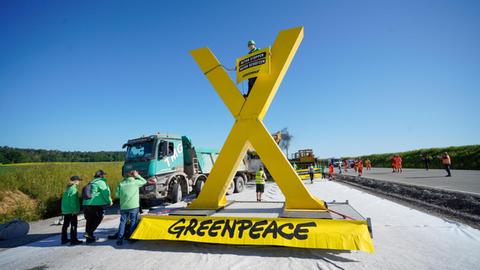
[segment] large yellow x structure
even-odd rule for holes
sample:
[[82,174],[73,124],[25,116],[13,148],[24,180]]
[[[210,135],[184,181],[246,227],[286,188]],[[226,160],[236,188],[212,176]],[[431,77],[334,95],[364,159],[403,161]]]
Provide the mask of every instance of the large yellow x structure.
[[225,193],[235,174],[237,169],[247,150],[252,146],[259,155],[285,196],[285,210],[305,210],[326,211],[326,206],[325,202],[313,196],[307,189],[264,125],[262,121],[291,62],[303,38],[303,27],[297,27],[280,32],[272,47],[270,74],[258,77],[248,97],[244,98],[241,93],[211,51],[206,47],[191,51],[192,55],[236,120],[204,186],[198,198],[191,203],[188,208],[193,209],[218,209],[226,205]]

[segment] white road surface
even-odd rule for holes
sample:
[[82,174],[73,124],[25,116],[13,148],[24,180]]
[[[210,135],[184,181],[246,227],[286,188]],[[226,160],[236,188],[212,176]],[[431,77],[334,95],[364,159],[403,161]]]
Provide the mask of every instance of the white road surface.
[[[480,231],[456,222],[439,218],[360,191],[338,183],[317,180],[314,184],[306,184],[312,193],[327,201],[343,201],[348,199],[351,205],[363,215],[372,218],[375,249],[374,254],[328,250],[315,250],[275,247],[236,246],[167,241],[141,241],[117,247],[114,240],[106,240],[107,235],[113,233],[118,225],[118,220],[107,221],[102,224],[97,235],[101,237],[100,242],[90,246],[60,246],[58,236],[49,238],[23,246],[0,251],[0,269],[176,269],[276,269],[455,269],[480,269]],[[276,184],[266,184],[265,200],[277,201],[285,199]],[[247,190],[239,194],[232,195],[229,199],[244,200],[255,200],[254,187],[249,185]],[[78,228],[82,233],[84,228]]]

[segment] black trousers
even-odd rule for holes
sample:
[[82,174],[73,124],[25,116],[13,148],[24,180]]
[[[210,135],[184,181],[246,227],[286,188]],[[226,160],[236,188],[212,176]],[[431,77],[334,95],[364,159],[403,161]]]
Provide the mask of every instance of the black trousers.
[[311,172],[309,173],[310,179],[312,182],[314,178],[314,173]]
[[102,206],[84,206],[84,214],[86,221],[86,230],[85,228],[86,234],[90,237],[94,237],[94,232],[100,224],[103,219],[104,215],[104,207]]
[[444,165],[444,167],[449,177],[450,175],[451,177],[450,166],[450,165]]
[[62,240],[68,240],[68,236],[67,232],[69,225],[70,227],[70,240],[78,240],[77,235],[77,229],[78,219],[76,214],[64,214],[63,217],[64,217],[62,229],[62,237],[61,235]]
[[246,95],[247,96],[248,96],[250,92],[253,87],[253,85],[254,85],[257,78],[258,77],[256,77],[248,79],[248,91]]

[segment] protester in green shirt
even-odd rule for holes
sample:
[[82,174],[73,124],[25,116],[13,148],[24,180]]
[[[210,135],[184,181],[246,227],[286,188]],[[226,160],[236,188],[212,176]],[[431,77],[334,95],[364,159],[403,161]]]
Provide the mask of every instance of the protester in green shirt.
[[[77,228],[78,220],[77,216],[80,211],[80,204],[77,187],[78,184],[81,179],[79,176],[72,176],[68,184],[66,189],[63,194],[61,202],[61,209],[63,217],[63,222],[61,238],[61,243],[64,244],[70,242],[71,245],[76,245],[84,242],[77,239]],[[68,239],[67,230],[70,225],[70,239]]]
[[320,169],[321,167],[321,178],[324,179],[325,179],[325,166],[321,165]]
[[[249,50],[249,54],[253,53],[259,50],[260,49],[256,48],[256,44],[254,40],[249,40],[247,44]],[[257,78],[258,77],[248,78],[248,91],[246,95],[246,97],[248,96],[250,92],[254,85]]]
[[[119,198],[120,204],[120,223],[118,231],[117,245],[122,245],[125,235],[129,236],[134,230],[137,222],[137,218],[140,206],[139,201],[139,188],[146,184],[148,182],[143,178],[141,177],[137,171],[130,171],[125,178],[121,181],[117,187],[116,192],[116,197]],[[125,233],[126,222],[130,223],[129,231]]]
[[110,189],[106,182],[105,175],[107,174],[102,170],[98,170],[95,174],[94,179],[90,183],[91,185],[90,194],[89,194],[91,198],[84,198],[83,202],[84,208],[84,213],[86,221],[86,227],[85,232],[86,244],[93,243],[97,240],[94,235],[94,232],[100,224],[103,219],[104,215],[104,211],[105,206],[110,206],[113,204],[110,195]]

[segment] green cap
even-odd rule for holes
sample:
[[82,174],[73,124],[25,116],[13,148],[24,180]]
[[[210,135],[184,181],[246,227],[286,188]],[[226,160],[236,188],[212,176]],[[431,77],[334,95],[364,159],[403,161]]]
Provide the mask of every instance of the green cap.
[[254,40],[249,40],[247,45],[250,46],[251,45],[255,45],[256,44]]

